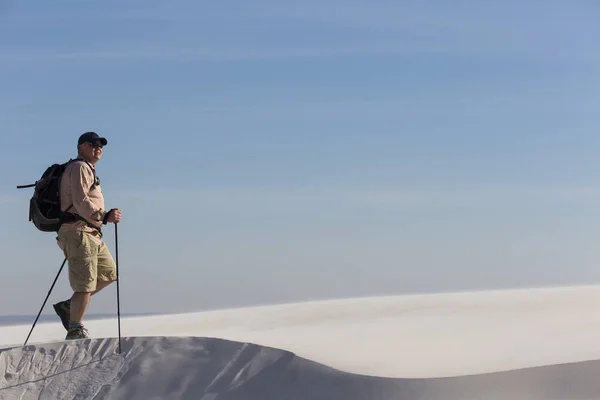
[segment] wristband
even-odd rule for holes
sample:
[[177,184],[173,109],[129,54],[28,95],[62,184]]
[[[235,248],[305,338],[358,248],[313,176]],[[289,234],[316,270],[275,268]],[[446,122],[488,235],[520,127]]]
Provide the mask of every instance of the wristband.
[[112,209],[105,213],[105,214],[102,221],[104,226],[105,225],[106,225],[108,221],[107,221],[109,216],[112,211]]

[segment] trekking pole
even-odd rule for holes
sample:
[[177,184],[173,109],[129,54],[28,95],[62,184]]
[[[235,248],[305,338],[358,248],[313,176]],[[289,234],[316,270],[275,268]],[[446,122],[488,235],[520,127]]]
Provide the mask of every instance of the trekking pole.
[[65,258],[49,290],[45,300],[44,301],[29,333],[26,340],[25,341],[24,346],[26,345],[30,337],[39,318],[46,303],[61,272],[67,260],[67,258]]
[[118,223],[115,222],[115,254],[116,262],[117,284],[117,306],[118,326],[119,348],[119,354],[121,354],[121,336],[120,313],[120,292],[119,285],[120,277],[119,273],[118,242]]

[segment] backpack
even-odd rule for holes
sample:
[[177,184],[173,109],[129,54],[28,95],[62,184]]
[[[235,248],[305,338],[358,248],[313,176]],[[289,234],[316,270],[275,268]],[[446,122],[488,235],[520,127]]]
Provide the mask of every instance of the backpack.
[[[18,189],[34,187],[34,193],[30,200],[29,211],[29,221],[33,222],[37,229],[43,232],[57,232],[62,224],[66,222],[72,222],[77,219],[84,221],[89,225],[93,226],[82,217],[76,214],[61,211],[60,186],[64,170],[70,163],[78,161],[85,161],[80,159],[71,159],[64,163],[55,163],[48,167],[42,175],[40,179],[33,184],[23,185],[17,186]],[[97,179],[94,171],[94,183],[90,189],[93,189],[97,183]]]

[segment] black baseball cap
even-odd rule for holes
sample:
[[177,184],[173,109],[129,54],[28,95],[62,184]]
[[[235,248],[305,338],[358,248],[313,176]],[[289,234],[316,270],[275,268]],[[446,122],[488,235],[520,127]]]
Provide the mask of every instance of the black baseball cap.
[[107,139],[99,136],[97,133],[93,132],[90,131],[83,134],[79,137],[78,144],[79,145],[83,143],[89,142],[90,143],[100,142],[103,146],[107,146]]

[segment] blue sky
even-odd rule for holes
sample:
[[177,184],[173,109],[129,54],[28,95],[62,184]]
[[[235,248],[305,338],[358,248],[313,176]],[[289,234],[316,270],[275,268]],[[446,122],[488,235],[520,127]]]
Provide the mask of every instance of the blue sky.
[[[420,2],[376,1],[171,1],[5,1],[0,2],[0,133],[3,143],[0,160],[0,201],[5,209],[2,235],[3,277],[0,281],[0,314],[36,314],[63,259],[52,234],[39,233],[27,219],[29,191],[17,191],[14,186],[34,182],[48,165],[74,157],[78,135],[93,129],[110,141],[98,168],[108,207],[121,207],[125,213],[118,232],[123,312],[175,312],[314,299],[440,291],[599,283],[600,184],[598,95],[600,91],[599,5],[592,1]],[[93,299],[90,314],[114,311],[115,285]],[[65,271],[50,301],[70,296]],[[111,225],[104,236],[114,252],[114,231]]]

